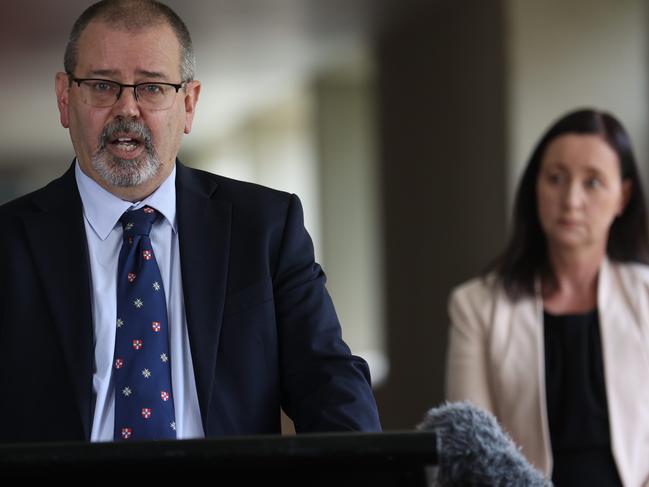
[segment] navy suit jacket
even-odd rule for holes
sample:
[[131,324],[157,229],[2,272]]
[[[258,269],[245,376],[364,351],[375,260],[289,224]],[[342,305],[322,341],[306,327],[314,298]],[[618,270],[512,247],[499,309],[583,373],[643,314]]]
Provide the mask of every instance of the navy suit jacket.
[[[342,339],[340,326],[325,286],[325,276],[314,260],[312,243],[304,227],[300,200],[289,194],[191,169],[177,163],[176,189],[183,288],[189,336],[202,421],[206,436],[280,433],[280,405],[294,421],[297,432],[340,431],[379,431],[380,426],[366,362],[352,355]],[[89,260],[81,203],[72,166],[63,176],[43,188],[0,207],[0,416],[0,442],[89,440],[95,402],[92,387],[94,356]]]

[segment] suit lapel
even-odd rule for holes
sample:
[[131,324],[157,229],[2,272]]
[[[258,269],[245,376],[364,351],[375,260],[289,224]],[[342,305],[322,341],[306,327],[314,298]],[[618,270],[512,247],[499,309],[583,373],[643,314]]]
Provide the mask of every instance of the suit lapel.
[[73,165],[61,178],[55,181],[34,196],[34,202],[42,211],[26,215],[24,221],[29,244],[42,282],[48,305],[51,310],[54,324],[58,331],[64,356],[79,407],[86,440],[90,438],[92,409],[93,341],[89,266],[87,244],[83,220],[82,205],[76,184]]
[[213,384],[226,289],[230,240],[230,223],[231,205],[212,198],[217,188],[215,176],[189,169],[178,162],[176,185],[177,205],[183,292],[194,371],[203,425],[206,432],[209,418],[208,414]]
[[489,338],[488,344],[495,365],[494,384],[494,398],[497,405],[496,411],[505,428],[510,432],[517,443],[525,446],[524,454],[535,466],[548,474],[551,470],[551,457],[546,408],[543,332],[543,304],[540,292],[540,283],[537,281],[535,295],[522,297],[514,301],[507,295],[502,287],[498,291],[496,304],[489,322],[494,324],[493,332]]
[[646,326],[643,322],[647,317],[646,307],[645,288],[630,266],[618,265],[605,260],[600,269],[598,284],[598,297],[603,359],[608,410],[613,454],[624,485],[647,485],[646,470],[637,467],[645,464],[649,449],[646,439],[639,430],[637,424],[646,425],[649,420],[649,413],[646,406],[649,402],[649,390],[647,376],[649,365],[645,338],[642,331]]

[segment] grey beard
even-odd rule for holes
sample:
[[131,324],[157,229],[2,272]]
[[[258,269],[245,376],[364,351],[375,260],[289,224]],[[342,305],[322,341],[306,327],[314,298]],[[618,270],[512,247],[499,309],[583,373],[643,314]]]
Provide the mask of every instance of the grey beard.
[[[126,120],[120,118],[106,126],[100,137],[99,147],[91,160],[91,164],[100,177],[111,186],[122,187],[134,187],[146,183],[159,173],[161,166],[159,158],[153,145],[151,132],[144,123],[133,120]],[[145,146],[145,151],[140,157],[131,160],[114,157],[106,149],[107,145],[114,134],[123,132],[135,134],[141,139]]]

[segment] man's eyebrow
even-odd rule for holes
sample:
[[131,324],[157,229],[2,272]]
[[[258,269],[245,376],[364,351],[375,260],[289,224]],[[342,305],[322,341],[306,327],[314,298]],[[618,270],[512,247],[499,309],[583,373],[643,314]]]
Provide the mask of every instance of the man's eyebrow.
[[[96,69],[98,70],[93,70],[88,73],[92,76],[99,76],[108,77],[112,80],[120,76],[120,71],[112,69]],[[145,70],[136,70],[136,76],[144,78],[155,79],[165,79],[166,75],[162,73],[158,72],[151,71]]]
[[166,79],[166,75],[162,73],[144,70],[137,70],[136,73],[139,77],[140,76],[148,78],[165,79]]
[[94,70],[90,71],[89,75],[94,76],[100,76],[113,77],[117,75],[119,71],[107,69],[97,69],[99,70]]

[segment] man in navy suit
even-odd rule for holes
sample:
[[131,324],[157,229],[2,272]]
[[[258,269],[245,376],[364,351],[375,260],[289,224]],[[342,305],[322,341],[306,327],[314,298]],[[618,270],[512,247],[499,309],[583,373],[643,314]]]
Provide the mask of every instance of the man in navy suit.
[[65,71],[56,75],[56,91],[61,123],[69,131],[76,157],[68,172],[44,188],[0,207],[0,397],[0,442],[45,441],[112,441],[116,393],[113,382],[116,317],[116,276],[122,236],[120,217],[125,211],[149,205],[159,214],[150,234],[167,299],[172,386],[178,439],[280,432],[280,406],[290,416],[298,432],[381,430],[366,362],[352,354],[342,339],[340,326],[325,286],[325,276],[314,260],[312,243],[304,227],[299,199],[289,194],[187,168],[176,159],[183,135],[190,132],[201,85],[194,77],[194,58],[189,32],[175,13],[161,3],[145,0],[107,0],[89,7],[74,24],[65,55]]

